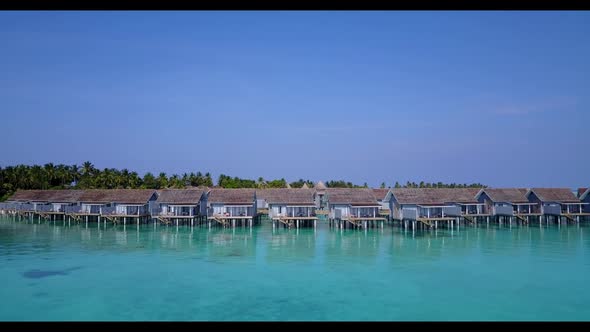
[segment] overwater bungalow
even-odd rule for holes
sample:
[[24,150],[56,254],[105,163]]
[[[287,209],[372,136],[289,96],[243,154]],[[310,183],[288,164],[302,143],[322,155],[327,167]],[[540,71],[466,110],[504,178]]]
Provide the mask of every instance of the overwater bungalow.
[[374,194],[373,190],[368,188],[327,188],[326,193],[329,210],[330,224],[334,223],[338,227],[346,226],[347,223],[354,227],[362,227],[366,228],[370,226],[375,226],[380,224],[382,228],[386,218],[379,215],[379,210],[381,206]]
[[578,191],[578,197],[581,202],[586,204],[582,204],[582,209],[583,213],[588,214],[590,214],[590,188],[580,188]]
[[440,188],[441,192],[444,197],[443,200],[447,203],[453,204],[461,208],[461,216],[466,220],[472,222],[476,222],[483,217],[491,216],[485,204],[480,202],[476,198],[476,196],[482,188]]
[[394,188],[392,191],[392,211],[393,219],[402,221],[407,228],[407,221],[411,222],[414,229],[417,221],[430,227],[438,227],[438,222],[447,222],[450,224],[460,221],[457,219],[462,216],[462,211],[460,203],[471,203],[467,191],[452,188]]
[[96,217],[100,223],[100,217],[104,217],[109,220],[116,222],[122,221],[126,224],[127,218],[137,218],[137,222],[144,218],[148,218],[150,214],[150,204],[154,204],[157,198],[156,190],[150,189],[92,189],[83,191],[79,198],[79,206],[66,207],[66,213],[77,220],[84,216],[87,222],[89,217]]
[[197,218],[199,221],[201,216],[206,216],[206,207],[200,204],[206,191],[204,188],[191,188],[189,189],[163,189],[158,191],[157,199],[151,210],[151,216],[165,223],[170,223],[174,221],[178,224],[179,222],[190,222],[192,226]]
[[379,215],[383,216],[388,219],[390,219],[391,215],[391,196],[392,198],[391,192],[389,188],[374,188],[373,191],[374,195],[378,202],[381,206],[379,210]]
[[288,227],[297,226],[295,227],[317,226],[315,191],[312,189],[299,188],[301,189],[277,188],[278,189],[272,189],[256,190],[257,202],[264,201],[268,206],[269,216],[274,224],[282,224]]
[[78,202],[79,198],[83,191],[79,190],[19,190],[8,199],[7,204],[15,212],[17,211],[22,214],[37,215],[44,218],[56,218],[55,215],[64,215],[66,207],[75,206]]
[[563,217],[572,221],[579,221],[579,216],[584,215],[583,206],[587,204],[583,202],[568,188],[531,188],[525,195],[529,201],[540,206],[540,213],[545,216],[553,216],[557,218]]
[[203,197],[202,204],[207,207],[207,218],[225,226],[230,224],[235,227],[236,223],[244,225],[247,223],[252,226],[254,219],[257,215],[257,208],[256,191],[253,189],[231,189],[215,188],[209,190]]
[[50,210],[46,212],[50,214],[65,215],[65,211],[67,207],[75,206],[79,204],[80,198],[84,191],[82,190],[54,190],[48,199],[48,203],[50,204]]
[[33,213],[38,209],[45,209],[40,206],[49,206],[49,199],[55,190],[18,190],[5,202],[8,204],[12,204],[19,213]]
[[524,188],[483,188],[476,196],[478,202],[485,204],[485,208],[497,221],[501,222],[507,218],[511,222],[514,216],[515,217],[523,221],[528,222],[530,217],[539,216],[541,215],[539,203],[530,201],[525,197],[528,190]]

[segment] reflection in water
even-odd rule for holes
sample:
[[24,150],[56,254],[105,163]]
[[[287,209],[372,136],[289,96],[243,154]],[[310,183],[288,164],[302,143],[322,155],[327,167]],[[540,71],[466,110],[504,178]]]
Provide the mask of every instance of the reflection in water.
[[363,260],[358,262],[363,264],[374,263],[379,251],[379,243],[383,237],[381,231],[374,229],[358,231],[354,230],[348,230],[332,229],[328,235],[327,253],[328,257],[343,255],[348,258],[356,261],[359,257],[363,257]]
[[316,254],[315,246],[316,242],[315,234],[315,230],[307,228],[299,229],[289,229],[276,227],[267,240],[268,244],[267,248],[267,258],[268,262],[282,262],[297,261],[295,262],[305,261],[309,262],[315,258]]

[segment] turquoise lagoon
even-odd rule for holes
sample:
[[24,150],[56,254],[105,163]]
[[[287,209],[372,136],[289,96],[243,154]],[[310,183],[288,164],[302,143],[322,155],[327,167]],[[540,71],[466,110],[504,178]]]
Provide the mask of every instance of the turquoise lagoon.
[[70,224],[61,222],[27,222],[0,218],[0,294],[3,300],[0,315],[1,321],[168,321],[172,320],[191,321],[406,321],[549,320],[590,320],[590,224],[512,226],[484,225],[448,229],[409,231],[389,225],[383,229],[353,230],[332,229],[326,224],[320,224],[317,229],[273,229],[269,222],[250,228],[231,229],[183,226],[139,225]]

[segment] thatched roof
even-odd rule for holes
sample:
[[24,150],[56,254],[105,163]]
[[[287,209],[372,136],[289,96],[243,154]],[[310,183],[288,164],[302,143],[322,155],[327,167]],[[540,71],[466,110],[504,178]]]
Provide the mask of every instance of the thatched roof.
[[87,203],[105,204],[112,202],[122,204],[147,204],[149,200],[156,191],[153,189],[91,189],[89,190],[84,190],[83,194],[79,197],[80,202]]
[[79,197],[82,195],[83,191],[81,190],[19,190],[11,196],[8,200],[10,201],[31,202],[44,202],[67,203],[74,203],[79,201]]
[[573,203],[580,201],[569,188],[531,188],[529,192],[532,192],[543,202]]
[[494,203],[495,202],[521,203],[527,203],[528,199],[526,197],[527,189],[523,188],[486,188],[481,191],[486,193]]
[[208,203],[219,203],[233,205],[253,205],[255,198],[255,189],[237,189],[222,188],[218,189],[210,189],[208,196]]
[[314,190],[312,189],[297,188],[293,189],[283,188],[275,188],[273,189],[264,189],[256,191],[256,195],[257,199],[263,199],[269,204],[280,204],[303,205],[315,205],[314,196]]
[[397,202],[401,204],[433,205],[442,205],[450,203],[477,203],[476,196],[480,189],[476,188],[392,188],[392,194]]
[[157,191],[159,195],[156,203],[178,204],[193,205],[197,205],[200,201],[201,197],[205,190],[198,188],[192,188],[190,189],[165,189]]
[[382,201],[386,197],[390,190],[391,189],[385,188],[376,188],[372,189],[374,194],[377,199],[377,200]]
[[376,206],[380,205],[377,199],[374,194],[373,190],[368,188],[327,188],[327,195],[329,204],[344,204],[357,205]]
[[320,190],[326,190],[327,188],[323,182],[324,181],[318,181],[315,186],[315,189]]
[[300,188],[305,189],[309,189],[309,185],[308,187],[307,183],[304,183],[302,187]]

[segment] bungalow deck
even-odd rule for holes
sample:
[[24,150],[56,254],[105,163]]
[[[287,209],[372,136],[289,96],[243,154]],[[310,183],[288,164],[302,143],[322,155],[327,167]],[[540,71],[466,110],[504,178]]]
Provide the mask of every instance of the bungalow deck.
[[317,227],[317,223],[318,217],[312,216],[290,217],[280,216],[276,216],[271,218],[273,222],[273,229],[275,226],[275,222],[279,222],[289,228],[291,228],[294,226],[297,228],[310,226]]
[[228,227],[229,226],[233,227],[240,226],[246,226],[247,223],[249,227],[252,227],[255,220],[257,220],[259,215],[253,216],[228,216],[217,214],[212,215],[214,216],[206,217],[209,222],[209,227],[211,227],[211,224],[210,220],[214,221],[220,225],[224,227]]

